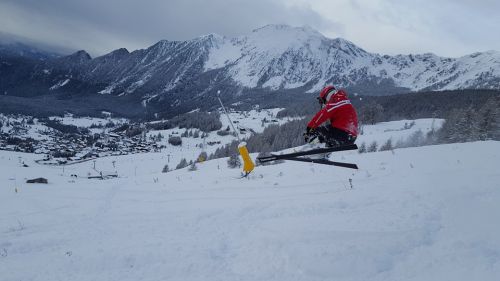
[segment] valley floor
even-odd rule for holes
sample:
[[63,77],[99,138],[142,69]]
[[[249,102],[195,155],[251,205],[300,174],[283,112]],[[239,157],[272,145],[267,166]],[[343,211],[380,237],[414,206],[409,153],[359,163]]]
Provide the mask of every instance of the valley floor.
[[[96,165],[103,169],[116,170],[121,177],[109,180],[92,180],[84,178],[92,169],[93,162],[80,163],[63,168],[36,165],[37,155],[0,151],[0,280],[308,280],[500,280],[500,142],[489,141],[460,144],[440,145],[362,154],[346,152],[333,155],[334,160],[357,163],[361,167],[358,171],[304,163],[286,162],[282,164],[257,167],[248,179],[238,179],[239,169],[228,169],[225,158],[197,164],[197,171],[179,170],[161,174],[166,157],[159,153],[131,155],[99,159]],[[27,178],[46,177],[50,184],[25,184]],[[30,167],[22,167],[22,161]]]

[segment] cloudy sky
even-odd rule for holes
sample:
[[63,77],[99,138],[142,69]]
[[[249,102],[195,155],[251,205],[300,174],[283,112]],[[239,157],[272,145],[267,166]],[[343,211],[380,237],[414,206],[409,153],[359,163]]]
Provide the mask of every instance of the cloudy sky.
[[211,33],[233,37],[250,33],[253,29],[269,24],[288,24],[294,26],[308,25],[331,38],[342,37],[353,42],[368,51],[385,54],[400,54],[432,52],[438,55],[456,57],[479,51],[500,50],[500,37],[498,33],[500,26],[500,1],[492,0],[250,0],[0,0],[0,33],[14,35],[50,45],[72,49],[85,49],[94,56],[103,54],[117,48],[125,47],[131,50],[147,47],[162,39],[175,40],[184,40]]

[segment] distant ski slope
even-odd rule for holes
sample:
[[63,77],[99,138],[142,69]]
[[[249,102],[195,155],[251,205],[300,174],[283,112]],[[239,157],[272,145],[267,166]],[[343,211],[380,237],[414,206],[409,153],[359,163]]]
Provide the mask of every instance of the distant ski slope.
[[[360,165],[359,171],[302,163],[287,162],[277,165],[257,167],[248,179],[236,179],[240,171],[228,169],[225,158],[197,164],[198,171],[179,170],[164,174],[160,173],[166,161],[165,155],[158,153],[132,155],[97,159],[97,169],[108,169],[114,160],[120,178],[102,181],[81,178],[92,168],[92,163],[75,164],[66,168],[39,166],[32,162],[38,155],[0,151],[0,270],[3,280],[372,280],[497,280],[500,275],[500,227],[495,218],[500,212],[500,172],[500,142],[490,141],[460,144],[440,145],[363,154],[352,152],[334,154],[333,159],[345,159]],[[24,183],[26,179],[40,176],[48,178],[49,185],[31,185]],[[70,174],[79,174],[79,179],[71,178]],[[22,160],[31,167],[21,167]]]

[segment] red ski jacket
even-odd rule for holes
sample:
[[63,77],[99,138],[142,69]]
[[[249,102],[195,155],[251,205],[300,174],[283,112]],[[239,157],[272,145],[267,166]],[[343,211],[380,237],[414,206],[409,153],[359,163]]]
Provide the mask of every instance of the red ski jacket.
[[326,121],[330,119],[331,126],[342,130],[347,132],[356,137],[357,137],[358,133],[358,124],[357,115],[355,110],[347,96],[347,94],[342,90],[338,90],[334,95],[330,97],[326,104],[310,121],[307,126],[313,129],[316,128]]

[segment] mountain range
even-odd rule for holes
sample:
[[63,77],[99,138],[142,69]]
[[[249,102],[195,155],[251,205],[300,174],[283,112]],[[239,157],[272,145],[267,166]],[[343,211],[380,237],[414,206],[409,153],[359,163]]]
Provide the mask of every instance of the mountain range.
[[326,84],[332,84],[363,95],[379,95],[409,92],[460,89],[500,89],[500,51],[480,52],[457,58],[441,57],[430,53],[389,56],[369,52],[342,38],[331,39],[308,27],[293,27],[285,25],[267,25],[243,36],[232,38],[211,34],[186,41],[161,41],[148,48],[131,52],[123,48],[95,58],[82,50],[67,56],[56,57],[52,54],[43,55],[39,52],[16,52],[14,47],[0,47],[0,101],[16,108],[28,106],[40,111],[49,110],[55,101],[68,109],[87,108],[94,111],[105,110],[124,115],[152,114],[169,116],[199,108],[207,108],[215,104],[215,95],[219,89],[225,101],[232,103],[273,103],[278,104],[289,96],[309,96],[315,94]]

